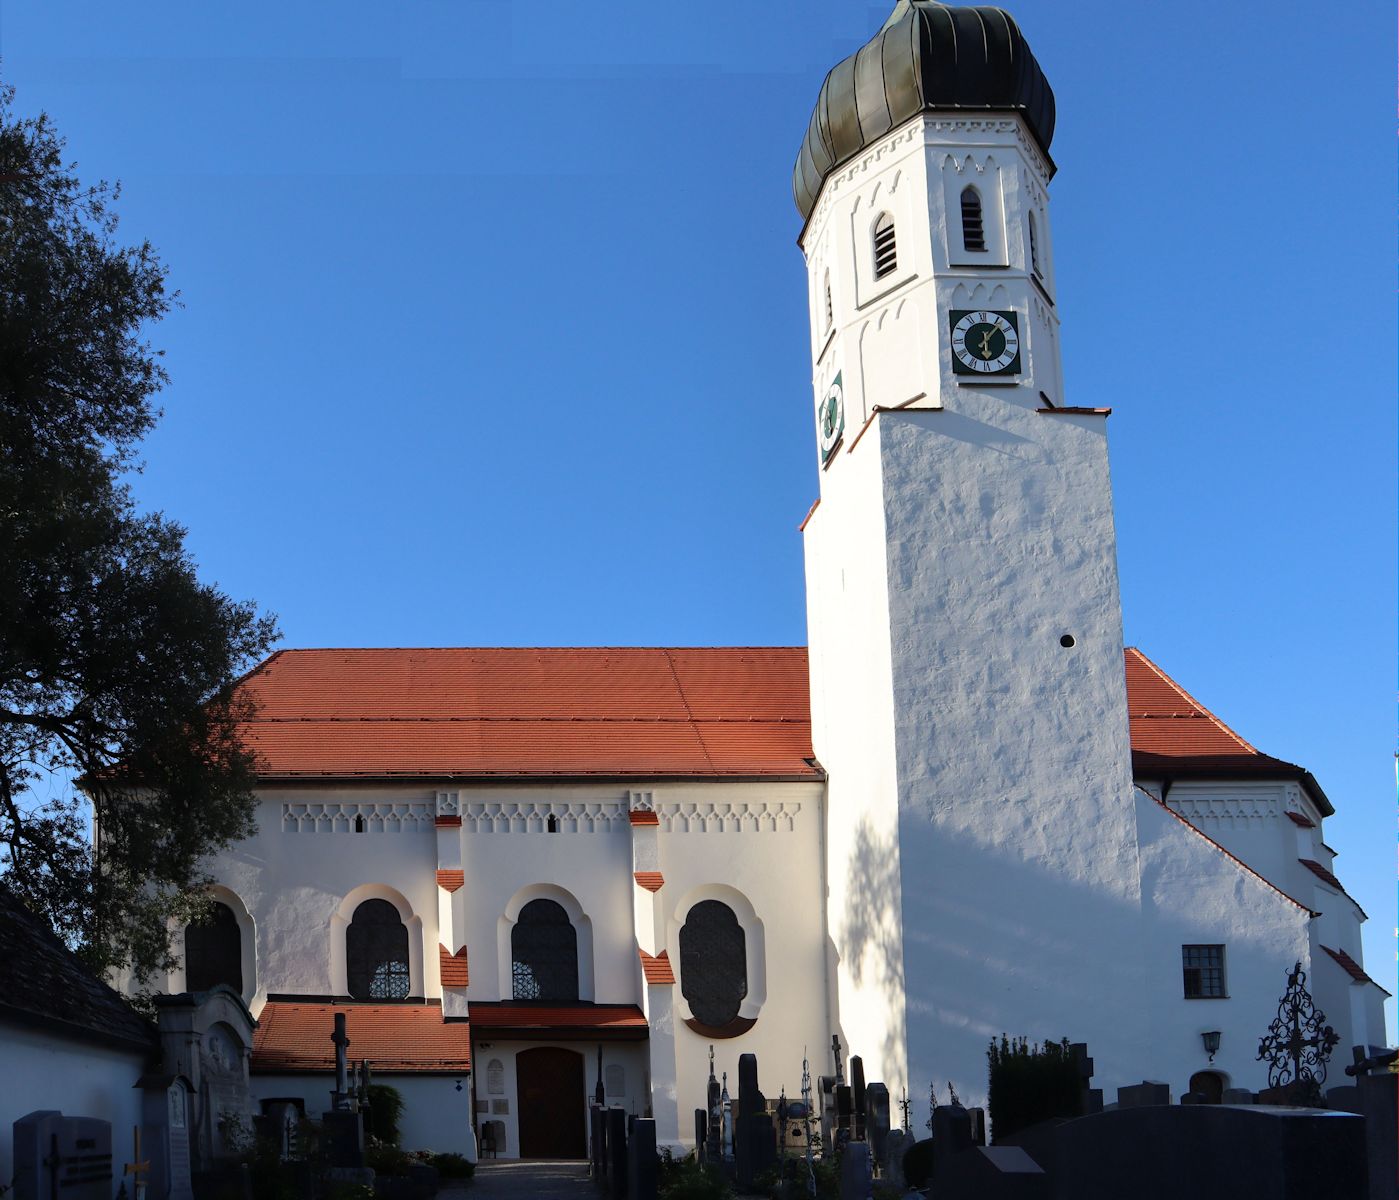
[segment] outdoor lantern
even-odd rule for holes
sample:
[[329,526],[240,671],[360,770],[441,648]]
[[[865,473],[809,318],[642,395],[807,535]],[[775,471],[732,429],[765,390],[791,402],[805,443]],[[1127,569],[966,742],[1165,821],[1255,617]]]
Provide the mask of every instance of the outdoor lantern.
[[1220,1048],[1221,1036],[1220,1030],[1203,1032],[1201,1035],[1204,1047],[1209,1057],[1209,1061],[1212,1063],[1216,1054]]

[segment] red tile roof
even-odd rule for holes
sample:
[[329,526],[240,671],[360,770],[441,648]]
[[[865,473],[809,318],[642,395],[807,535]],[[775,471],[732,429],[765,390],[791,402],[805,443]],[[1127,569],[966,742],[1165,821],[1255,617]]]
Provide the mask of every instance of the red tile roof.
[[633,1005],[599,1005],[581,1002],[572,1004],[503,1002],[474,1002],[469,1005],[471,1026],[477,1035],[488,1034],[503,1038],[508,1032],[530,1037],[542,1033],[560,1039],[604,1036],[629,1039],[646,1039],[649,1035],[649,1026],[640,1008]]
[[1351,956],[1343,950],[1334,950],[1322,944],[1321,948],[1349,974],[1356,983],[1371,983],[1375,982]]
[[459,948],[455,955],[451,954],[443,944],[439,943],[440,971],[442,987],[469,987],[469,978],[467,950],[465,946]]
[[658,956],[652,956],[643,950],[639,950],[644,977],[647,984],[672,985],[676,982],[674,972],[669,960],[667,951],[662,951]]
[[1339,880],[1331,871],[1320,863],[1314,860],[1299,858],[1299,862],[1324,882],[1335,889],[1344,893],[1344,889]]
[[[261,709],[243,731],[266,780],[355,778],[700,777],[820,779],[811,748],[807,650],[799,647],[753,648],[338,649],[278,651],[240,685]],[[1139,650],[1128,648],[1125,663],[1134,768],[1139,777],[1293,779],[1302,781],[1326,816],[1334,810],[1304,768],[1260,753],[1190,695]]]
[[1303,767],[1261,753],[1189,694],[1137,648],[1130,647],[1125,650],[1125,660],[1133,770],[1138,777],[1167,778],[1289,779],[1303,782],[1325,816],[1334,811],[1320,787]]
[[629,815],[629,823],[634,826],[659,826],[659,816],[654,811],[646,810],[630,810]]
[[240,685],[261,709],[243,731],[266,779],[324,778],[586,776],[821,778],[811,763],[807,654],[804,648],[387,649],[278,651]]
[[1288,810],[1285,815],[1295,824],[1304,828],[1314,828],[1316,823],[1303,814]]
[[351,1060],[369,1060],[372,1069],[384,1071],[425,1071],[464,1072],[470,1069],[470,1032],[465,1022],[444,1023],[440,1006],[416,1004],[375,1005],[269,1001],[262,1009],[255,1034],[251,1068],[256,1073],[334,1070],[335,1056],[331,1037],[336,1012],[346,1013]]
[[637,885],[648,891],[658,892],[664,883],[663,873],[657,872],[634,872],[634,878]]
[[447,869],[436,871],[436,881],[438,886],[444,890],[451,892],[461,889],[464,885],[464,871]]

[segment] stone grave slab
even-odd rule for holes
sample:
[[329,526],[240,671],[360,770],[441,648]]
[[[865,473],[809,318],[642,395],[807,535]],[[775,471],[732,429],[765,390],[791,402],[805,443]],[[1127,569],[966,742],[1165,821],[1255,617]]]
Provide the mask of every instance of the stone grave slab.
[[101,1119],[65,1116],[58,1110],[37,1110],[12,1123],[15,1172],[14,1200],[48,1200],[56,1195],[67,1200],[110,1200],[115,1191],[110,1123]]

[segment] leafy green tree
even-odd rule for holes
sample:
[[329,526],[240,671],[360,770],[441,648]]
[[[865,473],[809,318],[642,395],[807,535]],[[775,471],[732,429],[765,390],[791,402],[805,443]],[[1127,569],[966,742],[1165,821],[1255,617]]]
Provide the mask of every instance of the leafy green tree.
[[[124,478],[137,467],[137,444],[160,415],[151,400],[168,378],[145,332],[172,306],[164,266],[149,243],[122,245],[116,240],[115,185],[81,184],[49,119],[16,116],[12,88],[0,88],[0,879],[99,969],[127,970],[138,984],[172,962],[166,922],[198,916],[203,904],[200,859],[252,831],[254,763],[237,738],[238,723],[250,714],[232,685],[278,636],[273,619],[199,581],[180,526],[160,513],[138,513]],[[89,838],[89,811],[101,836]]]

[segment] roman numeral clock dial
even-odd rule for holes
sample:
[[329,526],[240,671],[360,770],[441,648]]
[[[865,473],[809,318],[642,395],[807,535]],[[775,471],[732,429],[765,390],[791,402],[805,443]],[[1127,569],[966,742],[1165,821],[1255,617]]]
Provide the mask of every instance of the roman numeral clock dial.
[[949,314],[954,373],[960,375],[1001,376],[1018,374],[1021,370],[1017,315],[1012,311],[972,310],[952,310]]

